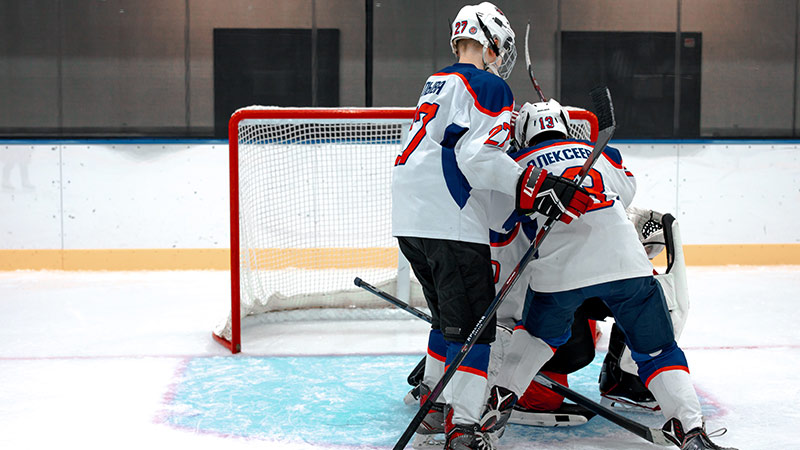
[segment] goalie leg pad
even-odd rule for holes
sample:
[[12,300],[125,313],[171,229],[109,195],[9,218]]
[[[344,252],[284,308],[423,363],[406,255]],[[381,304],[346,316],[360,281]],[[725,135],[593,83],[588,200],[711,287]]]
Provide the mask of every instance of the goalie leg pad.
[[[534,380],[530,384],[519,400],[518,406],[524,410],[551,411],[558,409],[563,403],[564,397],[548,389]],[[539,372],[545,375],[565,386],[569,388],[567,375],[543,370]]]

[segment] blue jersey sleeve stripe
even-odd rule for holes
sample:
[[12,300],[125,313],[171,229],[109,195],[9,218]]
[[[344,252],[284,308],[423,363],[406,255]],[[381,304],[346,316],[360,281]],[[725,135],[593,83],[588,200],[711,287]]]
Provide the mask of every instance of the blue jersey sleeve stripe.
[[516,236],[520,229],[520,224],[516,223],[512,230],[506,233],[500,233],[490,229],[490,245],[493,247],[502,247],[508,245]]

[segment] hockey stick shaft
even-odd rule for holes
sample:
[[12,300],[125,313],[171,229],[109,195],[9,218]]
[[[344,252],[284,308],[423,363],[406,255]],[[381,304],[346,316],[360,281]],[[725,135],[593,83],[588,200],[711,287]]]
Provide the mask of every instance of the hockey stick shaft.
[[357,276],[354,281],[355,285],[368,291],[400,308],[421,319],[431,322],[431,317],[424,312],[388,294],[376,287],[365,282]]
[[[663,445],[672,445],[671,441],[667,440],[660,429],[649,427],[619,414],[601,405],[542,374],[538,372],[534,380],[556,393],[566,398],[640,437],[652,443]],[[365,282],[357,277],[356,285],[372,293],[382,299],[408,312],[417,317],[430,323],[432,318],[424,312],[400,300],[388,293]]]
[[357,277],[354,282],[357,286],[362,288],[382,299],[396,306],[429,323],[432,323],[432,317],[424,311],[420,310],[397,298],[383,290],[372,285],[364,281]]
[[[549,232],[557,217],[550,217],[546,222],[498,292],[486,311],[480,318],[473,329],[467,337],[458,352],[453,358],[437,384],[432,389],[428,397],[410,423],[395,445],[393,450],[400,450],[404,449],[425,417],[456,372],[477,340],[481,335],[514,284],[534,255]],[[614,113],[609,90],[605,87],[593,89],[590,93],[597,112],[598,122],[602,128],[591,154],[576,177],[579,185],[600,155],[613,134],[615,127]]]
[[642,438],[652,443],[665,446],[675,445],[666,438],[662,430],[657,428],[652,428],[621,415],[564,386],[541,373],[535,375],[534,380],[554,392],[595,413],[600,416]]
[[541,88],[534,75],[530,58],[529,47],[529,43],[530,21],[528,21],[526,29],[525,40],[525,54],[527,70],[532,83],[542,102],[546,102],[547,101],[541,89]]

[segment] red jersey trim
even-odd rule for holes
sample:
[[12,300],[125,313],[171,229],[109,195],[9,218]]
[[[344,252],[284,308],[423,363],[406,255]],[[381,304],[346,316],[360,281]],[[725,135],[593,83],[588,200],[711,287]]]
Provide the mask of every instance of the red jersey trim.
[[519,222],[517,222],[514,227],[514,228],[510,233],[507,238],[503,241],[497,242],[490,242],[490,247],[503,247],[509,244],[517,235],[521,227]]
[[667,371],[676,370],[682,370],[690,374],[688,367],[684,366],[677,365],[675,366],[669,366],[659,369],[652,374],[648,378],[645,383],[645,386],[648,387],[653,378],[662,373]]
[[513,111],[513,105],[503,107],[498,112],[493,112],[487,109],[480,104],[478,100],[477,95],[472,88],[470,84],[466,78],[461,74],[457,72],[445,73],[447,72],[440,72],[433,75],[434,76],[447,76],[451,75],[458,76],[463,82],[467,90],[473,98],[474,102],[476,108],[483,113],[492,117],[497,117],[505,111]]

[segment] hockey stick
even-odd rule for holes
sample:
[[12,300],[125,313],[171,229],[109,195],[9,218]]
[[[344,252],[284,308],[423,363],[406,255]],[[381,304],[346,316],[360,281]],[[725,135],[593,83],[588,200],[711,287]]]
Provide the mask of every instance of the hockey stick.
[[546,376],[541,373],[537,373],[534,378],[535,381],[556,393],[591,411],[615,424],[652,443],[664,446],[672,446],[675,444],[667,438],[662,430],[658,428],[652,428],[621,415],[566,387]]
[[534,75],[530,58],[529,49],[529,42],[530,22],[529,20],[526,27],[525,42],[525,55],[526,63],[528,74],[533,84],[534,88],[538,94],[542,102],[546,102],[547,101]]
[[387,296],[385,297],[380,293],[385,292],[365,282],[357,276],[354,281],[355,285],[362,288],[391,303],[399,308],[404,310],[421,319],[431,322],[430,316],[424,312],[392,296]]
[[[535,381],[553,391],[594,413],[654,444],[669,446],[674,444],[665,437],[662,430],[657,428],[652,428],[621,415],[605,407],[540,373],[533,377]],[[357,277],[354,284],[364,289],[421,319],[431,323],[431,317],[424,312],[400,300],[388,293],[365,282]]]

